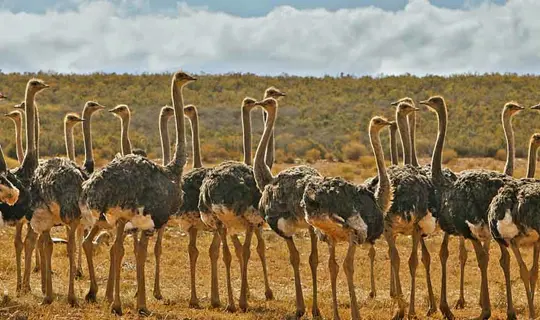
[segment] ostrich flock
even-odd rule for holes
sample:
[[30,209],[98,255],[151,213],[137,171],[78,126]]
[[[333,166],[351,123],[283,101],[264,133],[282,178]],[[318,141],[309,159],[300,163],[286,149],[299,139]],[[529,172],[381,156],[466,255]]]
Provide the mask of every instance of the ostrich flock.
[[[137,277],[136,309],[141,316],[151,315],[146,305],[145,264],[149,237],[157,233],[154,251],[156,261],[153,294],[156,299],[162,299],[160,287],[161,244],[166,225],[177,225],[189,235],[190,295],[189,307],[200,307],[196,291],[197,238],[198,232],[211,232],[213,237],[209,250],[211,269],[210,305],[215,308],[221,307],[218,285],[218,260],[221,247],[226,273],[227,298],[226,311],[234,313],[237,309],[231,279],[232,257],[228,242],[232,242],[239,264],[241,281],[238,307],[243,311],[249,310],[248,265],[253,234],[257,237],[257,253],[261,259],[266,300],[274,299],[267,271],[263,227],[268,226],[286,242],[294,275],[296,317],[301,318],[306,312],[300,273],[300,255],[293,238],[296,233],[308,231],[311,243],[309,259],[313,287],[311,312],[314,317],[320,317],[317,295],[318,241],[326,242],[329,250],[328,268],[331,282],[333,318],[338,319],[336,246],[340,241],[349,244],[342,267],[349,287],[351,319],[361,318],[354,285],[355,251],[357,245],[369,245],[371,285],[370,297],[376,297],[374,270],[375,254],[374,243],[383,236],[387,243],[390,262],[390,294],[395,303],[394,319],[415,316],[415,292],[419,245],[426,274],[429,303],[428,317],[440,310],[445,319],[455,318],[447,302],[447,268],[449,236],[459,236],[460,295],[455,308],[464,308],[464,268],[467,258],[466,239],[473,244],[481,276],[480,319],[490,319],[491,307],[488,286],[489,243],[493,238],[501,249],[500,264],[505,277],[508,319],[518,318],[512,301],[509,247],[515,256],[527,298],[529,318],[535,318],[534,298],[538,273],[540,246],[540,180],[534,180],[537,150],[540,146],[540,134],[532,135],[529,146],[527,178],[513,179],[515,147],[512,118],[525,108],[514,102],[504,104],[501,117],[507,145],[507,160],[503,173],[479,169],[455,173],[442,166],[442,155],[447,129],[447,107],[442,96],[433,96],[419,103],[435,113],[438,123],[438,132],[430,165],[418,165],[415,144],[415,113],[420,110],[411,98],[404,98],[392,103],[396,108],[394,122],[377,115],[370,120],[368,132],[378,174],[359,185],[337,177],[325,177],[312,167],[304,165],[292,167],[273,175],[271,169],[274,159],[274,130],[278,112],[278,100],[287,95],[275,87],[267,88],[262,100],[246,97],[241,104],[244,156],[243,162],[226,161],[212,168],[203,167],[200,153],[198,112],[196,106],[183,104],[183,87],[198,79],[180,70],[172,76],[171,87],[172,107],[166,106],[160,110],[159,121],[162,149],[162,163],[156,163],[147,158],[143,150],[132,148],[129,138],[130,111],[127,105],[118,105],[110,111],[121,120],[121,153],[102,168],[94,169],[91,130],[91,115],[106,107],[94,101],[87,101],[80,116],[70,113],[64,119],[67,157],[39,159],[39,118],[35,95],[50,86],[40,79],[28,80],[24,101],[5,116],[14,121],[17,155],[20,165],[9,170],[0,147],[0,223],[15,226],[17,295],[29,294],[33,252],[36,248],[36,266],[41,272],[42,304],[53,303],[52,266],[53,240],[50,229],[62,225],[66,227],[69,268],[68,304],[74,306],[78,304],[74,288],[74,280],[82,274],[81,259],[84,250],[90,283],[85,299],[89,303],[96,302],[98,290],[93,257],[94,240],[105,235],[115,240],[110,249],[110,264],[105,296],[115,314],[122,315],[120,279],[125,235],[133,237]],[[438,257],[442,263],[440,296],[438,309],[432,286],[430,269],[431,257],[424,239],[438,233],[444,234]],[[400,278],[400,259],[396,242],[397,235],[411,236],[412,251],[408,261],[411,281],[409,302],[405,301]],[[265,125],[252,162],[251,154],[251,110],[262,107]],[[83,127],[85,158],[82,168],[75,161],[73,127],[80,123]],[[193,169],[185,173],[186,151],[184,116],[189,120],[192,132]],[[387,168],[379,133],[389,127],[391,165]],[[173,117],[175,124],[174,153],[171,158],[167,123]],[[522,247],[533,247],[533,263],[529,270],[520,253]],[[402,143],[403,164],[398,161],[397,133]],[[26,147],[22,145],[23,119],[25,123]],[[27,231],[23,242],[22,229],[26,224]],[[540,110],[539,104],[531,109]]]

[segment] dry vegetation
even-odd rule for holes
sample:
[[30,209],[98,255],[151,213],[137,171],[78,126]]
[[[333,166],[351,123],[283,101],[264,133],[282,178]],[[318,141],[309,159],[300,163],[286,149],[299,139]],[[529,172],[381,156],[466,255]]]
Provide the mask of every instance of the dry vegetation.
[[[189,264],[187,254],[187,236],[175,227],[169,227],[165,234],[162,264],[162,290],[166,301],[156,301],[151,296],[154,261],[150,248],[146,269],[149,307],[154,313],[150,319],[285,319],[294,309],[294,287],[291,281],[293,276],[288,259],[288,252],[282,239],[269,230],[265,231],[270,278],[276,301],[265,302],[263,281],[258,256],[253,253],[250,261],[249,278],[251,294],[249,312],[231,315],[217,309],[209,309],[209,292],[210,282],[207,250],[212,236],[203,233],[199,238],[198,291],[203,309],[195,310],[187,308],[189,297]],[[65,245],[57,244],[53,255],[54,289],[58,295],[56,300],[51,306],[40,306],[41,294],[38,274],[32,274],[32,294],[21,297],[15,297],[15,255],[12,244],[13,228],[0,229],[0,241],[5,245],[0,255],[0,282],[8,296],[0,305],[0,319],[37,319],[41,320],[74,319],[114,319],[103,296],[108,267],[108,249],[105,245],[97,252],[96,267],[100,289],[98,296],[100,302],[95,305],[86,304],[82,299],[88,288],[87,272],[84,279],[76,281],[76,292],[81,299],[79,308],[70,308],[66,302],[68,260]],[[376,271],[378,294],[375,299],[369,299],[369,279],[367,247],[357,249],[355,278],[363,319],[388,319],[394,307],[389,295],[389,261],[385,242],[381,239],[377,242]],[[346,163],[317,162],[313,165],[325,175],[342,175],[358,182],[374,174],[373,161],[370,157],[361,157],[359,161]],[[505,301],[504,278],[498,263],[499,255],[497,246],[492,245],[489,269],[491,302],[493,309],[493,319],[505,319]],[[125,242],[126,251],[122,271],[122,292],[124,304],[125,319],[136,319],[133,297],[136,289],[135,262],[130,239]],[[466,269],[466,297],[468,304],[464,310],[455,310],[457,318],[468,318],[479,315],[480,310],[478,306],[480,278],[473,252],[469,245],[469,258]],[[322,242],[319,247],[320,258],[319,273],[319,295],[321,311],[325,317],[331,316],[331,291],[327,268],[327,246]],[[310,243],[307,234],[296,239],[302,259],[301,269],[308,314],[311,306],[311,284],[308,260]],[[457,253],[457,239],[452,239],[449,268],[449,303],[457,301],[459,290],[459,267]],[[455,171],[479,167],[500,170],[504,162],[491,159],[453,159],[448,164]],[[512,281],[515,303],[519,315],[525,316],[527,304],[516,264],[512,260]],[[432,254],[432,270],[435,293],[439,296],[440,278],[440,265],[437,257],[441,238],[439,234],[428,239],[427,244]],[[405,294],[409,293],[409,275],[407,261],[410,251],[410,239],[400,236],[398,243],[402,259],[401,275]],[[417,312],[422,319],[427,308],[427,294],[423,269],[421,263],[418,268]],[[342,319],[349,318],[349,305],[345,276],[340,269],[338,288]],[[233,258],[233,286],[238,297],[240,287],[239,266]],[[226,296],[223,264],[220,259],[220,292],[223,303]],[[522,159],[518,159],[516,176],[523,176],[525,163]],[[342,262],[346,247],[342,244],[338,249],[338,259]],[[522,250],[529,264],[532,258],[531,250]],[[273,171],[278,171],[289,165],[279,164]],[[57,229],[56,234],[62,236],[64,229]],[[424,163],[430,160],[424,158],[420,161]],[[434,318],[440,319],[442,315],[438,314]]]

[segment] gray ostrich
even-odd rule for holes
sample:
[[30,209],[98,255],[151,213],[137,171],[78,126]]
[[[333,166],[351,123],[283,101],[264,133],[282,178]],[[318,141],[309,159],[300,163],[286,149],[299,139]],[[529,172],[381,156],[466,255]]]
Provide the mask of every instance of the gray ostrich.
[[[124,254],[123,241],[123,233],[127,222],[131,222],[134,227],[141,231],[141,236],[138,242],[137,261],[137,309],[140,315],[150,315],[146,305],[146,297],[144,267],[147,254],[148,237],[153,230],[162,228],[168,220],[169,216],[178,210],[182,202],[181,183],[182,172],[186,161],[185,150],[185,137],[182,90],[185,85],[197,79],[179,70],[173,75],[171,85],[171,94],[175,113],[176,135],[176,144],[174,157],[167,165],[163,166],[158,165],[144,157],[136,155],[128,155],[121,157],[117,157],[107,165],[92,175],[83,185],[83,193],[80,201],[85,204],[96,219],[102,216],[106,219],[108,224],[115,226],[117,236],[114,244],[111,248],[112,253],[114,276],[114,299],[111,309],[115,314],[122,314],[120,295],[120,275],[122,259]],[[89,294],[95,296],[97,285],[91,287]]]
[[348,242],[348,250],[343,264],[343,268],[347,278],[351,307],[351,319],[361,319],[355,292],[354,279],[354,258],[356,246],[366,243],[372,245],[383,233],[385,211],[390,207],[391,198],[390,183],[386,170],[382,146],[380,142],[379,133],[382,128],[392,125],[385,118],[375,117],[370,121],[369,132],[372,148],[375,155],[379,180],[377,189],[374,194],[365,185],[359,186],[348,182],[341,178],[326,178],[322,181],[310,182],[306,186],[301,204],[305,211],[306,221],[324,234],[329,247],[329,266],[332,290],[334,320],[339,318],[337,296],[337,276],[339,268],[335,260],[335,247],[338,242]]
[[[265,287],[265,295],[267,300],[273,299],[273,293],[269,285],[266,263],[264,238],[262,236],[262,226],[264,221],[257,213],[260,193],[256,186],[251,165],[251,121],[250,112],[255,106],[256,99],[244,98],[241,109],[243,134],[244,162],[227,161],[217,166],[207,173],[200,187],[199,206],[198,206],[202,221],[211,229],[217,231],[223,248],[223,260],[226,266],[228,301],[227,310],[231,312],[236,311],[230,280],[230,269],[231,257],[226,238],[228,232],[230,234],[241,268],[242,280],[239,305],[242,310],[247,310],[248,285],[247,280],[247,265],[242,262],[249,260],[251,239],[253,231],[258,239],[257,251],[262,264]],[[217,290],[217,276],[212,278],[211,301],[213,306],[219,305],[219,296]],[[286,95],[274,87],[270,87],[265,92],[265,97],[269,96],[277,99]],[[218,249],[219,242],[214,238],[210,250],[211,259],[217,259],[219,254]],[[239,240],[236,233],[246,230],[246,242],[242,245]],[[229,193],[230,189],[235,191]]]
[[[265,157],[265,161],[269,168],[271,169],[275,161],[275,155],[274,157],[275,149],[275,138],[274,140],[275,133],[273,129],[272,131],[268,146],[266,150]],[[278,99],[287,95],[285,93],[272,86],[265,90],[265,93],[263,99],[271,97]],[[267,113],[263,108],[263,119],[266,124],[267,118]]]
[[[16,204],[19,199],[19,196],[21,192],[19,188],[18,189],[16,185],[21,183],[9,176],[9,171],[5,159],[4,155],[3,150],[0,145],[0,202],[2,205],[2,207],[7,206],[12,206]],[[11,222],[5,219],[5,217],[2,211],[0,211],[0,226],[4,226],[4,224]],[[4,98],[4,96],[0,97],[0,98]],[[10,181],[14,180],[14,182]]]
[[[488,276],[487,271],[489,256],[489,244],[491,237],[488,225],[488,211],[491,201],[497,194],[499,189],[513,180],[509,175],[513,170],[514,146],[512,123],[513,116],[524,108],[513,102],[509,102],[503,107],[502,120],[508,150],[505,168],[506,173],[501,173],[482,169],[462,171],[456,181],[444,190],[441,201],[442,205],[439,214],[439,224],[444,233],[440,254],[442,270],[440,309],[446,318],[453,319],[454,317],[448,306],[446,294],[447,290],[446,279],[446,265],[448,257],[448,243],[450,235],[461,236],[472,242],[481,273],[481,285],[480,298],[482,309],[479,319],[488,319],[491,314],[491,308],[488,287]],[[501,256],[501,265],[509,257]]]
[[397,135],[396,135],[398,127],[397,126],[397,122],[395,121],[390,121],[389,133],[390,153],[391,165],[393,165],[397,166],[399,163],[399,159],[397,143]]
[[317,239],[313,227],[306,223],[304,212],[300,205],[305,186],[310,180],[321,180],[321,176],[315,169],[305,166],[292,167],[280,172],[277,176],[273,176],[264,158],[264,153],[267,148],[277,110],[277,101],[271,97],[255,103],[264,107],[267,111],[271,111],[265,132],[265,141],[261,140],[256,153],[254,167],[255,178],[258,188],[263,192],[259,205],[259,210],[265,220],[276,233],[285,239],[289,250],[290,260],[294,273],[296,297],[296,316],[301,317],[305,312],[305,304],[301,284],[299,266],[300,258],[292,236],[301,229],[309,229],[311,241],[311,254],[309,258],[313,281],[313,300],[312,313],[314,317],[320,316],[317,300],[317,270],[318,260]]
[[[45,161],[40,162],[32,178],[30,189],[32,197],[32,210],[28,212],[27,217],[34,232],[39,235],[39,242],[38,246],[42,263],[42,288],[45,292],[42,304],[51,304],[53,299],[52,284],[52,258],[53,244],[50,235],[51,228],[56,225],[62,224],[68,227],[68,242],[67,247],[70,267],[69,271],[68,302],[73,306],[77,304],[74,288],[74,279],[76,270],[75,259],[75,234],[83,214],[78,202],[82,191],[81,186],[86,176],[74,162],[65,158],[53,158]],[[72,138],[68,137],[72,132],[72,126],[81,119],[73,115],[66,115],[65,122],[66,143],[69,155],[75,157],[72,153]],[[31,115],[27,111],[27,118]]]
[[[33,107],[35,102],[36,95],[43,90],[49,87],[46,83],[38,79],[30,79],[27,84],[25,95],[25,105],[26,113],[31,116],[25,118],[26,149],[24,158],[20,166],[12,170],[7,171],[6,178],[19,190],[18,199],[14,204],[9,201],[0,203],[0,209],[4,223],[11,225],[15,224],[15,235],[14,240],[16,256],[17,274],[17,292],[22,294],[30,291],[29,277],[23,280],[22,276],[21,259],[23,246],[22,235],[22,228],[25,222],[25,216],[31,209],[31,197],[29,189],[31,180],[38,163],[34,128],[35,120]],[[37,235],[29,228],[27,234],[24,244],[25,252],[32,252],[34,241],[31,240]],[[27,257],[25,253],[25,261]]]
[[[508,246],[510,246],[514,254],[520,270],[520,276],[524,284],[529,308],[529,319],[535,319],[534,296],[538,273],[538,260],[540,244],[539,240],[540,226],[538,222],[538,213],[540,209],[540,181],[534,179],[536,167],[537,152],[540,146],[540,134],[536,133],[530,138],[527,175],[525,179],[519,179],[509,183],[499,190],[497,195],[493,199],[490,204],[488,217],[491,234],[501,248],[501,256],[506,259],[501,259],[501,266],[505,276],[507,299],[507,319],[517,319],[516,313],[512,299]],[[520,247],[530,247],[534,248],[532,269],[528,269],[521,255]]]
[[120,119],[121,123],[121,147],[122,155],[132,154],[140,155],[146,157],[148,156],[145,151],[141,149],[136,148],[132,150],[132,145],[129,136],[129,129],[131,118],[131,112],[128,106],[124,104],[119,104],[115,108],[108,110]]

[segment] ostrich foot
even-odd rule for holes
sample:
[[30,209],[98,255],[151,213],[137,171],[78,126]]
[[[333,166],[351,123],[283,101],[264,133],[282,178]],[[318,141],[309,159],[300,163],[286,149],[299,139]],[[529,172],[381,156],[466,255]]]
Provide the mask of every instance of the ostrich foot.
[[89,303],[96,303],[97,301],[96,292],[92,291],[89,291],[85,297],[85,301]]
[[139,308],[138,311],[139,316],[143,317],[147,317],[151,316],[152,313],[145,307],[141,308]]
[[113,304],[111,308],[111,313],[116,315],[118,316],[122,316],[123,312],[122,314],[122,307],[119,305],[115,305]]
[[[194,309],[200,309],[200,307],[198,299],[194,299],[190,300],[189,304],[189,308]],[[213,305],[212,307],[214,307]]]
[[83,278],[83,274],[82,270],[78,269],[75,274],[75,279],[79,280]]
[[231,313],[235,313],[237,310],[235,305],[233,304],[228,304],[226,308],[225,307],[225,311]]
[[274,296],[272,290],[270,289],[266,291],[265,292],[266,301],[269,301],[274,300]]

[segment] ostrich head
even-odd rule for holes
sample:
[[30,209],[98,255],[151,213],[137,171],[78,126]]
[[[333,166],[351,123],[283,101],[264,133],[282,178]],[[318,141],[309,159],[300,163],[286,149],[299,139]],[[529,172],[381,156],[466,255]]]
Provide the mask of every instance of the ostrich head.
[[22,103],[16,104],[13,106],[15,109],[18,109],[24,111],[25,109],[25,101],[20,102]]
[[402,115],[406,116],[413,112],[419,111],[419,108],[418,108],[407,102],[401,102],[398,104],[397,111],[398,113]]
[[2,93],[0,91],[0,100],[4,99],[8,99],[8,97]]
[[22,112],[20,110],[16,110],[5,114],[5,117],[9,118],[14,121],[22,121]]
[[405,102],[413,106],[415,105],[413,99],[409,97],[405,97],[393,102],[391,102],[392,107],[393,106],[398,106],[401,102]]
[[513,101],[505,104],[503,110],[503,114],[508,114],[511,116],[513,116],[524,109],[524,107],[520,106],[517,102],[513,102]]
[[258,106],[260,106],[266,110],[273,109],[277,108],[278,103],[276,99],[272,98],[265,98],[264,100],[258,101],[253,105]]
[[105,109],[105,106],[102,105],[94,101],[88,101],[85,103],[84,110],[87,110],[88,114],[92,114],[97,111]]
[[182,71],[178,71],[174,74],[174,78],[173,79],[174,83],[181,87],[189,83],[197,80],[198,79]]
[[84,120],[77,115],[72,113],[69,113],[65,116],[64,121],[65,123],[68,127],[72,127],[79,123],[83,122]]
[[435,112],[440,111],[445,108],[445,102],[442,96],[433,96],[426,100],[420,101],[420,104],[423,105],[427,106],[430,110]]
[[242,104],[242,109],[249,111],[254,108],[257,101],[256,99],[249,97],[247,97],[243,99]]
[[195,106],[190,104],[184,107],[184,114],[187,118],[192,119],[196,116],[197,112],[197,111]]
[[286,94],[278,89],[272,86],[265,90],[264,98],[273,98],[277,100],[278,99],[282,97],[286,96]]
[[36,94],[41,91],[49,87],[43,80],[37,79],[32,79],[28,81],[27,87],[28,91],[34,94]]
[[109,110],[108,111],[112,113],[116,116],[122,119],[125,119],[130,117],[130,111],[128,106],[124,104],[120,104],[122,105],[118,105],[114,108]]
[[383,128],[391,125],[393,121],[389,121],[386,119],[380,116],[376,116],[371,119],[369,129],[370,127],[370,131],[379,131]]
[[540,133],[534,133],[531,137],[530,141],[531,145],[535,146],[536,148],[540,147]]
[[540,103],[539,104],[529,107],[534,110],[540,110]]
[[[160,118],[164,118],[168,119],[173,116],[174,116],[174,109],[170,106],[166,105],[162,107],[160,113]],[[184,113],[185,115],[185,110]]]

